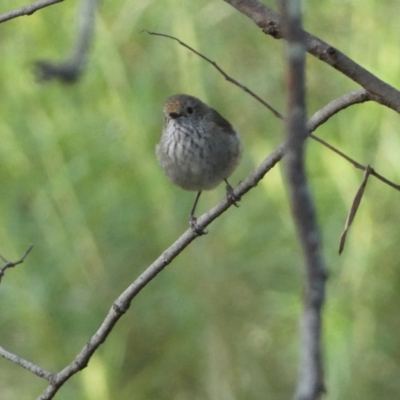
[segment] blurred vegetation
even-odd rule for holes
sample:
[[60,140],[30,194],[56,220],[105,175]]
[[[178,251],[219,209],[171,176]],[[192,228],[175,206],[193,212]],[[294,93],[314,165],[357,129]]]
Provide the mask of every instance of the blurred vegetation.
[[[196,95],[217,109],[242,132],[245,150],[242,164],[231,179],[233,185],[246,176],[283,139],[282,125],[272,114],[238,89],[225,81],[211,66],[173,41],[139,32],[146,29],[175,35],[217,62],[222,68],[284,112],[284,43],[263,35],[250,21],[221,0],[130,1],[102,2],[98,15],[95,41],[87,70],[79,84],[67,86],[58,83],[38,84],[32,76],[32,62],[38,59],[62,59],[68,54],[76,35],[76,0],[62,3],[0,25],[0,49],[0,253],[8,259],[18,259],[31,242],[35,247],[24,264],[7,273],[0,286],[0,345],[54,372],[68,364],[98,327],[117,295],[188,227],[187,217],[195,195],[170,185],[158,165],[153,151],[161,132],[163,103],[168,96],[181,92]],[[298,327],[302,293],[302,265],[279,165],[235,207],[210,226],[209,234],[197,240],[147,287],[146,287],[83,372],[74,377],[58,393],[56,399],[110,400],[187,399],[291,399],[297,376],[299,344]],[[400,223],[399,193],[371,177],[343,255],[337,256],[338,240],[351,202],[362,178],[362,173],[315,142],[308,148],[310,180],[315,196],[330,275],[325,312],[324,345],[328,392],[325,399],[400,399],[400,265],[399,261]],[[304,6],[305,28],[336,47],[387,82],[400,88],[399,3],[392,1],[307,1]],[[363,164],[369,163],[387,178],[400,183],[400,142],[398,115],[382,106],[364,103],[341,112],[316,132]],[[309,115],[357,85],[312,57],[307,58]],[[35,399],[45,387],[45,382],[6,360],[0,359],[0,388],[2,400]],[[197,212],[205,212],[224,196],[224,186],[203,195]],[[21,5],[22,0],[1,3],[0,13]],[[264,1],[275,8],[275,0]]]

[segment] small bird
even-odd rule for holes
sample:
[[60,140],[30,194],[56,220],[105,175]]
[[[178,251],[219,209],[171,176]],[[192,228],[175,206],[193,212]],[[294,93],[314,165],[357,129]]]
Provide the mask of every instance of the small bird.
[[223,181],[227,184],[226,188],[228,198],[236,205],[232,187],[228,183],[227,179],[239,164],[242,152],[241,139],[239,132],[224,118],[215,110],[197,98],[186,94],[177,94],[170,97],[166,102],[164,108],[164,124],[161,138],[156,148],[156,152],[159,164],[172,182],[183,189],[198,192],[189,217],[189,222],[192,229],[196,234],[205,234],[197,225],[197,220],[194,214],[198,200],[202,191],[213,189]]

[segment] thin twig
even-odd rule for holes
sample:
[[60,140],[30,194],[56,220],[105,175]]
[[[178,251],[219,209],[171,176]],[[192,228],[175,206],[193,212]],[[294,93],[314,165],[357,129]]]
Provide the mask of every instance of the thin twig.
[[188,45],[177,38],[173,36],[166,34],[148,31],[146,31],[148,34],[158,36],[165,37],[177,41],[179,44],[188,49],[200,57],[205,60],[217,69],[225,78],[228,81],[240,88],[258,101],[262,104],[273,113],[276,117],[280,119],[284,119],[284,117],[275,109],[271,106],[264,100],[252,91],[231,77],[227,74],[226,74],[224,70],[218,66],[216,62],[210,59],[194,49]]
[[0,23],[22,16],[29,16],[38,10],[52,5],[58,3],[65,1],[63,0],[38,0],[38,1],[11,11],[4,13],[0,15]]
[[346,220],[345,227],[340,238],[338,253],[341,254],[344,248],[346,240],[347,233],[353,221],[360,204],[365,191],[368,179],[371,173],[371,169],[368,164],[363,177],[362,182],[356,194],[349,212],[348,216]]
[[315,140],[331,150],[345,159],[349,162],[356,168],[364,171],[369,170],[369,174],[372,175],[386,184],[391,187],[399,191],[400,191],[400,185],[397,184],[389,180],[377,172],[371,167],[369,165],[365,166],[359,163],[328,143],[312,134],[309,135]]
[[23,263],[26,258],[32,249],[33,247],[32,243],[27,249],[24,254],[19,260],[15,261],[9,261],[5,259],[2,255],[0,255],[0,259],[6,264],[1,268],[0,269],[0,283],[7,269],[8,269],[16,266]]
[[327,276],[325,264],[322,253],[321,242],[314,204],[307,180],[305,168],[305,145],[308,135],[306,120],[305,81],[305,45],[302,27],[301,0],[281,0],[285,26],[285,36],[287,40],[287,49],[288,113],[286,125],[287,137],[287,143],[285,159],[287,180],[290,197],[290,202],[300,244],[303,251],[305,272],[305,289],[301,322],[301,356],[296,394],[296,400],[317,400],[325,392],[321,344],[322,328],[322,312],[325,295],[325,284]]

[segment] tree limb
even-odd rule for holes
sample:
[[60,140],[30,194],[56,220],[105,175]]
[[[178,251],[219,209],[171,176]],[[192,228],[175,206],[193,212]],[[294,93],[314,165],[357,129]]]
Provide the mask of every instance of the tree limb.
[[[400,113],[400,91],[388,84],[378,78],[335,48],[309,33],[304,30],[306,51],[339,71],[351,79],[359,84],[374,96],[374,100]],[[283,39],[281,19],[279,14],[273,11],[257,0],[223,0],[251,19],[255,24],[261,28],[263,32],[275,38],[279,39]]]
[[288,42],[287,52],[288,111],[286,121],[286,128],[287,136],[285,162],[290,201],[292,212],[304,258],[305,270],[305,290],[301,323],[301,356],[296,394],[296,400],[318,400],[324,391],[324,382],[321,344],[322,328],[322,312],[325,294],[325,283],[327,275],[321,247],[321,240],[316,218],[316,213],[314,204],[307,181],[305,166],[305,147],[308,134],[306,123],[305,84],[305,48],[304,33],[302,29],[301,0],[282,0],[285,36]]

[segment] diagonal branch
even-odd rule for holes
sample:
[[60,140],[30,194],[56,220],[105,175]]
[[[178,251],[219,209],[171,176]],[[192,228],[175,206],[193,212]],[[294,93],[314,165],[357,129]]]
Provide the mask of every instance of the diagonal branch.
[[29,16],[38,10],[52,5],[58,3],[65,1],[63,0],[39,0],[35,2],[26,6],[21,7],[17,9],[4,13],[0,15],[0,23],[22,16]]
[[[91,338],[74,360],[65,368],[54,376],[51,384],[47,387],[38,400],[47,400],[53,398],[58,389],[74,374],[86,367],[92,355],[97,349],[106,339],[114,326],[125,312],[128,310],[132,301],[145,286],[153,279],[168,265],[194,240],[199,237],[189,228],[177,241],[166,250],[133,282],[115,301],[104,321],[97,331]],[[284,152],[284,145],[282,144],[274,151],[245,179],[238,186],[234,191],[234,195],[239,198],[253,188],[264,176],[271,169],[282,159]],[[197,223],[200,229],[204,229],[213,221],[230,207],[234,204],[225,197],[220,203],[199,218],[198,217]]]
[[[304,30],[306,51],[339,71],[351,79],[359,84],[374,96],[374,100],[400,113],[400,91],[381,80],[335,48],[309,33]],[[279,39],[283,39],[281,19],[279,14],[273,11],[257,0],[223,0],[251,19],[255,24],[261,28],[263,32],[275,38]]]

